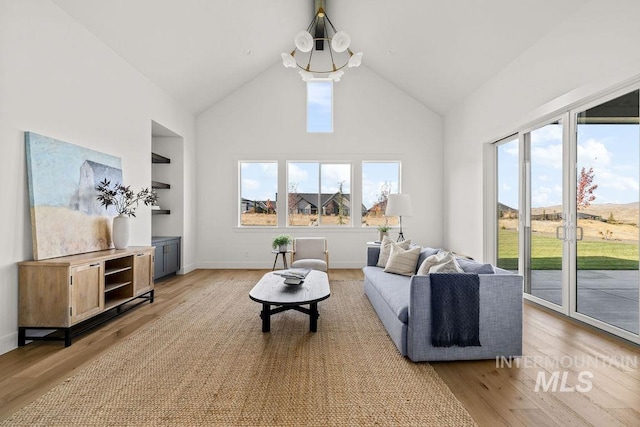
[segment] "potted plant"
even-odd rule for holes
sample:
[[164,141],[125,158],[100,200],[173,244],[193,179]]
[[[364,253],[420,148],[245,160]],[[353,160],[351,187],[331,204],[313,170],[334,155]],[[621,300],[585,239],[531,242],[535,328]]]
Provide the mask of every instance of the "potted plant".
[[384,236],[387,235],[390,228],[387,224],[379,226],[378,225],[377,229],[379,232],[379,241],[382,241]]
[[277,249],[281,252],[286,252],[288,249],[288,245],[293,242],[291,236],[283,234],[275,237],[272,242],[272,247],[274,250]]
[[112,239],[116,249],[124,249],[128,246],[129,236],[129,217],[135,217],[135,211],[141,201],[146,205],[156,205],[158,198],[156,191],[148,188],[144,188],[140,191],[136,193],[128,186],[118,183],[111,184],[106,178],[96,186],[97,196],[97,200],[106,208],[113,206],[118,214],[118,216],[114,217]]

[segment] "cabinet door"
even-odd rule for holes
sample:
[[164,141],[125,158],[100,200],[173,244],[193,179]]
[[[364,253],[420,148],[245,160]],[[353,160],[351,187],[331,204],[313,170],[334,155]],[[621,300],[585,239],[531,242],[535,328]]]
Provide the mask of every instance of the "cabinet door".
[[155,243],[156,247],[155,249],[154,266],[154,279],[160,278],[160,277],[164,276],[164,243]]
[[175,272],[179,270],[180,262],[179,240],[174,240],[169,242],[165,245],[164,256],[164,274],[170,274]]
[[139,295],[152,289],[153,287],[153,280],[152,278],[153,268],[152,251],[137,253],[134,257],[134,295]]
[[82,321],[102,311],[104,304],[104,280],[102,263],[96,262],[96,263],[73,267],[70,269],[70,291],[71,299],[70,315],[72,324]]

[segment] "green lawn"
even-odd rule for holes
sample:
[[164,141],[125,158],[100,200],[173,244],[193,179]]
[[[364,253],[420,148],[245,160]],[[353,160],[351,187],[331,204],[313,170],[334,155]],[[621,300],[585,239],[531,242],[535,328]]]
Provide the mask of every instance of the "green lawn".
[[[577,266],[579,270],[635,270],[639,269],[638,256],[638,244],[602,240],[600,241],[578,241],[578,253]],[[554,237],[532,234],[532,270],[561,270],[562,242]],[[499,242],[498,267],[510,270],[518,270],[518,236],[516,231],[508,230],[499,230]]]

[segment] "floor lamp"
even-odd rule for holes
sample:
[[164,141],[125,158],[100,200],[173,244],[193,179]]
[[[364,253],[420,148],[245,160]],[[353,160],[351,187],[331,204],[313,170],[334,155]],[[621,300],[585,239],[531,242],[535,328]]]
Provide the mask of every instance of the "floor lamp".
[[410,195],[408,194],[389,194],[387,201],[385,212],[386,216],[399,216],[400,232],[397,241],[399,242],[405,240],[403,233],[402,222],[402,216],[412,216],[412,209]]

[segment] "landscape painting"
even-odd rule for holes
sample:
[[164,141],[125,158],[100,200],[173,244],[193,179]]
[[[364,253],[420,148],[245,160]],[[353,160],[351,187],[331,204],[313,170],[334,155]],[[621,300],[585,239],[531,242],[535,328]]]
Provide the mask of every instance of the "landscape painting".
[[25,132],[26,153],[34,259],[39,260],[106,249],[111,247],[111,228],[112,218],[116,213],[112,210],[107,210],[97,202],[95,186],[105,178],[113,182],[122,182],[122,163],[120,158],[110,155],[30,132]]

